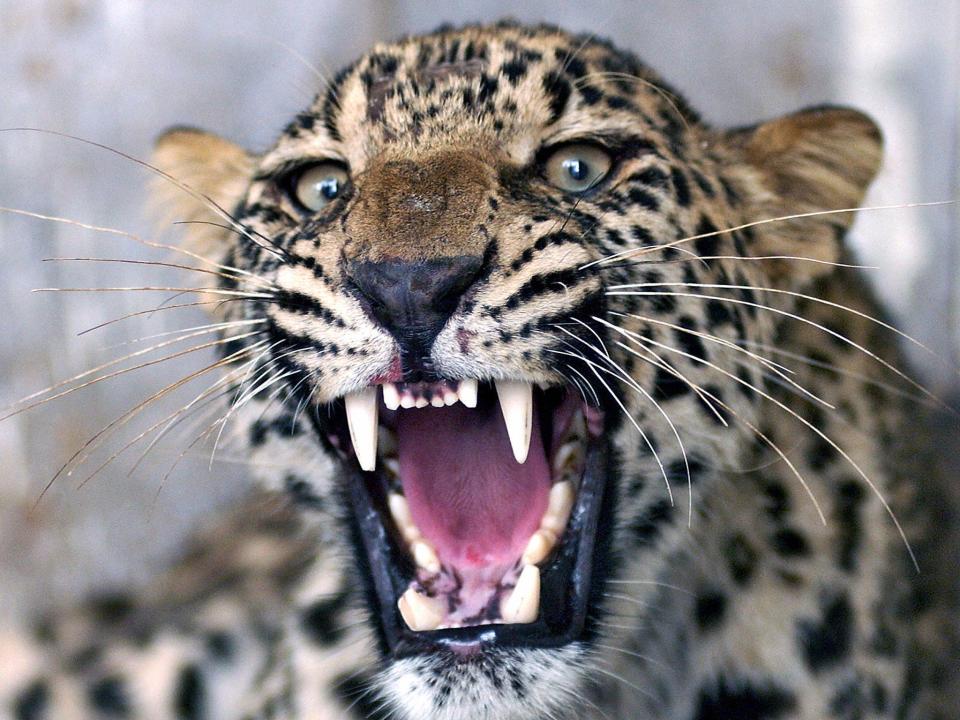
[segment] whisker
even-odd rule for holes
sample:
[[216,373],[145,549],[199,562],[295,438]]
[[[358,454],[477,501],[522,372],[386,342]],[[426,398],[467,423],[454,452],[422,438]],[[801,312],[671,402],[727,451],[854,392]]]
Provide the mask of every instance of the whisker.
[[746,229],[773,223],[836,214],[846,214],[859,212],[941,206],[956,204],[954,200],[857,207],[853,207],[793,214],[744,223],[736,226],[689,236],[652,247],[632,248],[590,262],[577,269],[582,271],[590,267],[609,263],[632,254],[646,254],[663,250],[681,244],[704,238],[712,237],[736,232]]

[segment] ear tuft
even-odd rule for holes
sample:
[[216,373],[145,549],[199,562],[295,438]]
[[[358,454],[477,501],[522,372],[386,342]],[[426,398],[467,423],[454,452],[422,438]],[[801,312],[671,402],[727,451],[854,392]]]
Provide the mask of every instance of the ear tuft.
[[[882,135],[876,124],[862,112],[843,107],[824,106],[811,108],[747,129],[735,131],[730,138],[740,147],[748,172],[746,187],[757,188],[750,198],[752,221],[791,215],[852,208],[859,206],[880,165],[882,157]],[[839,212],[787,221],[771,223],[757,227],[758,255],[785,255],[835,261],[840,257],[842,237],[855,219],[855,212]],[[809,263],[801,270],[797,262],[784,261],[770,265],[774,275],[791,274],[793,281],[804,282],[824,271],[825,266]]]
[[[188,127],[174,127],[163,133],[156,141],[152,161],[153,165],[202,197],[197,197],[165,178],[157,178],[152,187],[152,200],[159,218],[166,222],[181,221],[224,224],[228,221],[204,198],[208,199],[230,214],[243,197],[253,172],[255,158],[240,147],[211,133]],[[186,245],[191,251],[213,259],[221,257],[226,251],[229,232],[213,225],[195,224],[187,226]]]

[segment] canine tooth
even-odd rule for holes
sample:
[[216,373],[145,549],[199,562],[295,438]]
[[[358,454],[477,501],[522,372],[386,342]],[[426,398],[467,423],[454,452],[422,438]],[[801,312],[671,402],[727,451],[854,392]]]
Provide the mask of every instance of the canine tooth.
[[536,565],[528,564],[523,569],[512,592],[501,604],[501,615],[503,620],[508,623],[530,623],[535,621],[539,611],[540,589],[540,570]]
[[554,484],[550,490],[547,509],[541,521],[540,527],[551,531],[558,536],[562,534],[566,526],[575,498],[575,491],[571,481],[562,481]]
[[406,394],[401,397],[400,401],[400,405],[402,408],[409,409],[414,407],[416,402],[414,398],[411,394]]
[[382,386],[383,399],[386,407],[391,410],[396,410],[400,405],[400,395],[396,386],[392,383],[384,383]]
[[476,408],[478,395],[478,381],[475,379],[465,379],[460,381],[457,392],[460,400],[467,408]]
[[433,396],[430,402],[430,405],[437,408],[444,407],[445,403],[444,398],[439,394]]
[[425,397],[421,396],[415,400],[414,406],[419,409],[425,407],[429,405],[429,401]]
[[361,468],[366,471],[374,471],[376,464],[376,459],[378,432],[378,421],[377,388],[373,386],[354,393],[348,394],[345,398],[345,405],[350,437]]
[[418,632],[436,629],[440,624],[443,618],[443,607],[436,599],[430,598],[417,592],[413,588],[409,588],[398,600],[398,608],[404,620],[410,629]]
[[551,531],[542,527],[534,533],[530,538],[522,556],[521,562],[525,565],[536,565],[543,561],[551,552],[557,541],[557,536]]
[[441,564],[434,548],[424,540],[420,539],[414,539],[410,546],[410,550],[416,564],[431,573],[435,574],[440,572],[441,568]]
[[504,419],[514,456],[518,463],[523,464],[527,458],[531,436],[533,404],[532,399],[532,387],[531,383],[512,381],[497,381],[496,386]]

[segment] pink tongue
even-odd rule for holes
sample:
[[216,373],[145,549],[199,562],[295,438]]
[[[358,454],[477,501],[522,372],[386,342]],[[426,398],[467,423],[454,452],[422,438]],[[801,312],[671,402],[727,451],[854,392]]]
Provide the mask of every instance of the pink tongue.
[[475,410],[458,404],[449,407],[400,410],[398,414],[397,435],[401,482],[415,523],[437,551],[443,563],[459,568],[512,563],[519,558],[531,534],[537,529],[546,507],[550,485],[550,474],[535,412],[528,460],[521,466],[514,458],[498,403],[483,403]]

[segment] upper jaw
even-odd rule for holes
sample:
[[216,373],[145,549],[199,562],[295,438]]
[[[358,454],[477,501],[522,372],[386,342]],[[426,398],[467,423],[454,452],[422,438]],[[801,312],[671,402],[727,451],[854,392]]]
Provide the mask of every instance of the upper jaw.
[[[519,381],[482,383],[469,379],[410,387],[385,384],[364,389],[333,405],[332,419],[323,429],[340,453],[347,470],[356,544],[363,548],[370,601],[380,618],[383,638],[393,657],[445,650],[464,656],[499,647],[556,647],[583,637],[592,593],[599,524],[606,482],[608,449],[602,435],[603,413],[582,403],[566,388],[539,389]],[[406,475],[397,465],[398,443],[423,440],[422,431],[400,430],[419,413],[432,413],[432,418],[463,421],[474,413],[492,428],[491,412],[506,431],[499,457],[522,466],[538,461],[528,453],[545,455],[550,468],[542,518],[525,543],[500,543],[480,537],[480,545],[490,545],[493,561],[473,566],[451,538],[450,528],[426,518],[422,531],[410,510],[421,484],[430,487],[431,479],[413,478],[407,451]],[[492,573],[497,577],[468,594],[463,586]],[[532,503],[544,493],[534,488],[521,499]],[[430,500],[419,503],[420,519],[431,510]],[[563,457],[576,454],[576,458],[563,470]],[[510,504],[509,486],[502,501]],[[518,526],[530,518],[522,513]],[[553,427],[554,416],[564,427]],[[477,456],[478,464],[491,461]]]

